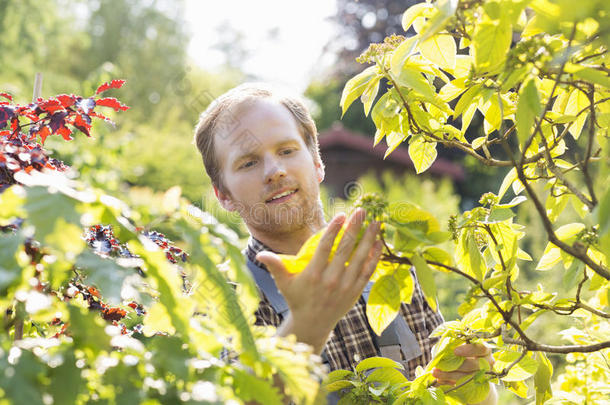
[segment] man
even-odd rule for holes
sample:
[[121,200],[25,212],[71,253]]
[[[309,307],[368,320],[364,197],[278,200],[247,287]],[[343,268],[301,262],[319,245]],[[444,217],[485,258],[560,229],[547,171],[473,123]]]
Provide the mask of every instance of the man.
[[[294,334],[299,341],[310,344],[316,353],[321,354],[331,369],[352,368],[362,359],[381,354],[403,363],[410,379],[418,365],[425,366],[431,357],[430,351],[434,342],[429,336],[432,330],[444,320],[427,305],[416,277],[413,301],[409,304],[402,303],[400,314],[391,325],[394,337],[376,336],[366,320],[366,288],[382,252],[382,244],[378,239],[379,223],[370,223],[357,246],[355,242],[365,220],[365,212],[360,209],[347,218],[342,214],[337,215],[327,225],[319,198],[319,184],[324,180],[324,168],[319,152],[316,127],[306,107],[297,98],[277,92],[263,85],[247,84],[237,87],[218,98],[202,115],[195,132],[195,142],[203,158],[205,168],[212,181],[216,196],[223,208],[240,214],[251,236],[245,253],[261,293],[261,302],[256,315],[258,324],[275,325],[279,336]],[[479,369],[478,357],[491,358],[488,348],[478,345],[463,345],[455,353],[467,358],[456,372],[434,371],[441,384],[453,384],[460,378]],[[312,260],[301,274],[290,274],[275,253],[296,254],[307,238],[326,227]],[[333,259],[328,261],[333,241],[345,223],[345,231]],[[494,403],[495,391],[485,402]]]

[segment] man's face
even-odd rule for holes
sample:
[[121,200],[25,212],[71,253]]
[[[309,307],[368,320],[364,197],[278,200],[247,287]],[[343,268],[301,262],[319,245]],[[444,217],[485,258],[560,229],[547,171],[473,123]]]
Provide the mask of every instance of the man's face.
[[287,108],[280,104],[269,100],[258,100],[239,113],[239,127],[228,133],[217,133],[215,140],[215,152],[220,164],[225,193],[218,191],[218,197],[223,207],[231,211],[237,211],[250,229],[265,233],[286,233],[298,231],[306,227],[312,227],[312,221],[319,219],[319,184],[325,175],[320,163],[315,161],[305,143],[295,119]]

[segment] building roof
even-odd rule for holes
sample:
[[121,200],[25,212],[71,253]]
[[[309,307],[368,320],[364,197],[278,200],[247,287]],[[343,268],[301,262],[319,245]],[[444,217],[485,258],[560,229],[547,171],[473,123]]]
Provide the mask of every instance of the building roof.
[[[376,158],[383,162],[386,148],[381,143],[373,147],[373,140],[343,127],[340,123],[336,123],[329,129],[321,132],[319,136],[319,142],[321,151],[338,147],[358,151]],[[443,158],[439,156],[427,171],[433,175],[449,177],[456,181],[463,181],[465,177],[464,168],[460,165]],[[414,169],[414,165],[408,153],[407,148],[399,146],[384,160],[390,162]]]

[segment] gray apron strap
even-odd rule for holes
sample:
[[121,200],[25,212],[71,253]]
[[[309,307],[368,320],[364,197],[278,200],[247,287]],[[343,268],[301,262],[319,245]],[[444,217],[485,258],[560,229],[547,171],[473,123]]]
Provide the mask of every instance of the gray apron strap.
[[247,265],[255,280],[257,285],[269,301],[274,310],[284,318],[289,314],[289,308],[284,298],[279,291],[270,273],[264,269],[258,266],[249,259],[247,261]]
[[[410,329],[403,317],[399,313],[382,333],[381,336],[375,335],[376,340],[382,356],[387,357],[400,362],[406,362],[422,355],[421,349],[414,334]],[[367,303],[373,283],[369,282],[363,291],[363,295]],[[399,355],[402,351],[402,357]]]
[[[279,291],[272,277],[268,271],[258,266],[247,258],[247,265],[254,278],[257,285],[267,298],[275,311],[282,316],[283,320],[289,314],[290,310],[285,300]],[[327,395],[327,405],[336,405],[340,398],[337,392],[332,392]],[[325,349],[321,354],[322,362],[329,364],[328,356]]]
[[[267,298],[275,311],[285,319],[288,315],[290,311],[289,307],[284,298],[279,291],[270,273],[266,270],[258,266],[249,259],[247,261],[247,265],[253,275],[257,285]],[[325,349],[320,355],[325,363],[329,363]]]

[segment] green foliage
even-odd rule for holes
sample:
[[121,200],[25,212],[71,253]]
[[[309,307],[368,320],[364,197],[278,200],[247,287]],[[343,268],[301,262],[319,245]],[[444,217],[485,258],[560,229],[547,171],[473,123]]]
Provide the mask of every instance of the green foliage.
[[[401,395],[394,403],[425,403],[440,400],[431,372],[435,367],[453,371],[462,364],[452,349],[463,343],[485,342],[497,348],[493,369],[481,362],[479,370],[457,382],[455,387],[442,387],[444,402],[473,403],[484,399],[489,389],[488,381],[497,380],[520,397],[528,396],[527,384],[532,385],[538,405],[558,397],[571,403],[588,402],[593,398],[586,386],[607,380],[610,370],[595,359],[607,357],[610,341],[599,331],[607,329],[610,269],[606,221],[608,160],[606,115],[610,112],[608,72],[609,14],[604,2],[592,1],[582,6],[561,0],[498,0],[463,2],[440,1],[412,6],[403,14],[403,29],[414,28],[417,34],[411,37],[392,36],[366,50],[358,61],[372,63],[356,80],[387,80],[389,87],[372,107],[371,117],[377,129],[374,144],[387,140],[386,156],[406,141],[418,172],[425,171],[436,158],[436,144],[457,148],[483,164],[511,168],[497,192],[482,195],[480,205],[451,219],[449,226],[455,243],[454,262],[446,259],[438,245],[442,238],[433,215],[415,208],[390,217],[387,235],[393,235],[393,244],[387,244],[386,261],[414,265],[428,302],[433,306],[435,290],[431,271],[444,270],[460,276],[472,285],[460,309],[461,319],[444,324],[436,333],[441,339],[435,349],[435,358],[409,385],[381,379],[377,387],[383,396],[400,389]],[[582,388],[572,396],[552,389],[553,365],[546,356],[562,354],[581,365],[597,364],[596,373],[589,373],[586,381],[569,380]],[[539,218],[548,244],[535,260],[519,245],[529,229],[516,222],[517,207],[528,207]],[[572,345],[557,345],[557,338],[548,334],[532,335],[529,328],[542,318],[547,323],[556,321],[573,326],[559,335],[572,341]],[[364,86],[345,86],[342,101],[343,110],[364,93]],[[529,268],[528,262],[533,262],[537,270],[549,272],[551,276],[538,276],[539,285],[532,289],[530,276],[524,280],[521,267]],[[468,129],[477,111],[482,114],[484,135],[470,139]],[[389,266],[376,281],[396,286],[391,276],[398,272],[397,266]],[[561,223],[569,199],[581,220]],[[383,289],[390,296],[378,298],[391,308],[398,294],[393,287]],[[346,397],[361,394],[359,386],[344,388]],[[508,203],[501,202],[511,187],[516,197]],[[555,292],[557,279],[563,279],[564,288]],[[384,325],[385,313],[375,312],[383,318],[371,322]],[[567,373],[573,373],[576,366],[566,366]],[[559,375],[564,387],[566,375]],[[503,148],[497,154],[496,144]]]

